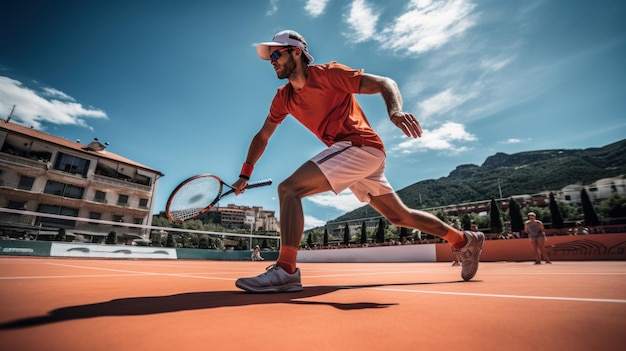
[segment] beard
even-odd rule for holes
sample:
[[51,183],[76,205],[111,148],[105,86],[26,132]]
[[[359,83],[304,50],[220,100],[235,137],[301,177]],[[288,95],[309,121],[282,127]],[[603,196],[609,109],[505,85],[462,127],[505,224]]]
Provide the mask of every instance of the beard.
[[289,78],[290,75],[294,72],[296,67],[296,63],[294,59],[291,55],[289,55],[286,62],[277,69],[276,72],[278,79],[282,79]]

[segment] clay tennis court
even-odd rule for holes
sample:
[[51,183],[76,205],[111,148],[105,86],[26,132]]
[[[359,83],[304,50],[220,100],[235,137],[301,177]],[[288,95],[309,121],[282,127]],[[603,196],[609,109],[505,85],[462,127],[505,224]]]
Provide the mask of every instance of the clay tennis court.
[[623,350],[626,327],[626,261],[555,262],[551,265],[534,265],[530,262],[483,262],[474,281],[461,282],[460,268],[444,263],[301,263],[304,291],[297,293],[259,295],[244,293],[234,287],[235,278],[259,274],[268,263],[191,260],[115,260],[3,257],[0,261],[0,345],[5,350],[421,350]]

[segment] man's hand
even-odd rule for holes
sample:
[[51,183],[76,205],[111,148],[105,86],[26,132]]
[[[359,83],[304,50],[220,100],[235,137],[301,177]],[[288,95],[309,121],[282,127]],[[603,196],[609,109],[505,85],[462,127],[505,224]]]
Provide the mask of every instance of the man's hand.
[[238,195],[244,192],[246,185],[247,187],[248,182],[249,181],[243,178],[239,178],[236,182],[231,185],[235,190],[235,194]]
[[421,127],[418,121],[412,114],[404,112],[394,112],[390,118],[393,124],[402,130],[406,136],[416,138],[421,137],[422,133]]

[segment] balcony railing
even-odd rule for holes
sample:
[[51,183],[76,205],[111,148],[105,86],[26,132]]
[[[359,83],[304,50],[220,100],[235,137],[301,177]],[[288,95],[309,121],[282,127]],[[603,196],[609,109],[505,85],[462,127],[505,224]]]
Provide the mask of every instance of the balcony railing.
[[123,180],[119,180],[101,175],[97,175],[93,174],[93,180],[97,182],[126,188],[130,188],[139,190],[147,192],[151,192],[151,187],[149,186],[139,184],[128,181]]

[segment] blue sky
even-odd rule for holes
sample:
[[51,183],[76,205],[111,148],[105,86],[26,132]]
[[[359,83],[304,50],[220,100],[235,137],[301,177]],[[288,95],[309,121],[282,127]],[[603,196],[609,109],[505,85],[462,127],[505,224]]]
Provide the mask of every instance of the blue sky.
[[[254,44],[270,40],[277,31],[295,29],[305,37],[316,63],[336,61],[396,80],[403,94],[405,110],[416,114],[424,129],[424,137],[411,141],[389,122],[381,96],[358,96],[369,120],[384,140],[388,153],[387,176],[397,190],[419,181],[445,177],[460,164],[481,164],[495,152],[513,153],[540,149],[600,147],[626,137],[626,3],[622,1],[537,0],[519,1],[483,0],[351,0],[150,1],[90,0],[39,1],[3,1],[0,22],[0,118],[6,118],[15,104],[14,121],[71,140],[110,142],[108,150],[158,170],[166,175],[160,179],[155,211],[163,210],[169,192],[181,181],[197,173],[214,173],[229,182],[235,182],[251,139],[263,123],[276,88],[286,82],[277,79],[269,62],[258,59]],[[273,178],[274,185],[230,198],[229,203],[260,206],[277,211],[276,184],[325,146],[290,117],[279,128],[256,167],[252,179]],[[337,195],[326,193],[303,200],[307,227],[312,227],[361,206],[349,192]]]

